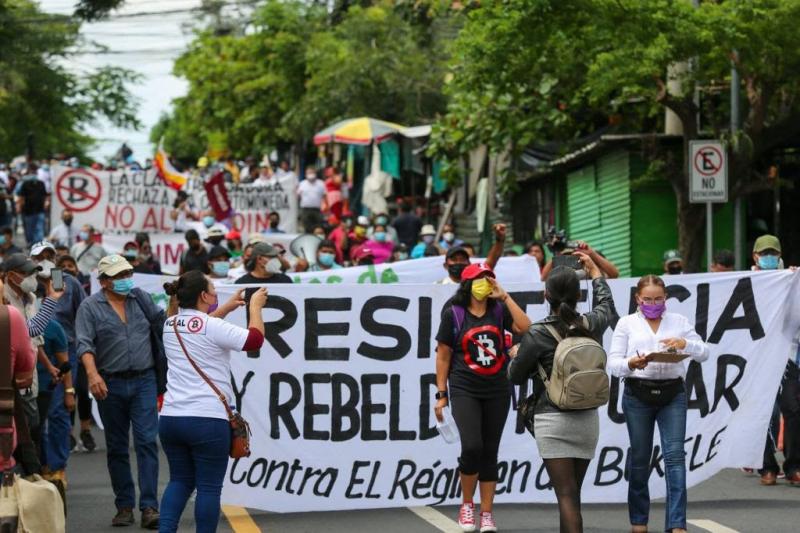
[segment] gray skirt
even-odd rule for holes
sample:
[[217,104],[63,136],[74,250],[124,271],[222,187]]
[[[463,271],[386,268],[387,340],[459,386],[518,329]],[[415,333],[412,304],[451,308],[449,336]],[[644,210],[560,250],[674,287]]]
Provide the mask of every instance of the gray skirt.
[[535,413],[534,420],[535,438],[541,459],[571,458],[586,459],[593,459],[599,436],[599,417],[597,408],[592,410],[547,412]]

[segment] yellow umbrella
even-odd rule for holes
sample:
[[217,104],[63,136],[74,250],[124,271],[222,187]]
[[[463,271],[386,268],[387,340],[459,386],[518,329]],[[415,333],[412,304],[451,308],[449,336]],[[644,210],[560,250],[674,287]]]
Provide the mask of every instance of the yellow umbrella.
[[314,144],[319,145],[333,142],[345,144],[368,145],[374,142],[380,142],[397,133],[401,133],[405,130],[404,126],[397,124],[367,117],[348,119],[338,122],[317,133],[314,137]]

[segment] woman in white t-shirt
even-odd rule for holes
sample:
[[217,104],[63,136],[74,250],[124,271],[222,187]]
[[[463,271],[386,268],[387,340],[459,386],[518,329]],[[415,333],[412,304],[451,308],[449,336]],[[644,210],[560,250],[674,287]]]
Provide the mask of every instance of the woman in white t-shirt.
[[[250,299],[250,316],[248,330],[223,320],[228,313],[245,304],[240,290],[226,303],[218,306],[216,288],[210,280],[199,271],[189,271],[173,282],[164,285],[165,291],[171,296],[170,309],[175,310],[165,322],[163,332],[164,347],[168,361],[168,383],[159,423],[160,439],[169,464],[170,479],[161,501],[160,532],[175,532],[187,501],[193,491],[198,490],[195,508],[196,532],[216,532],[220,511],[220,496],[228,461],[231,433],[226,407],[190,362],[189,357],[226,397],[229,406],[233,405],[233,394],[230,381],[231,352],[258,350],[264,342],[264,327],[262,309],[267,299],[266,288],[259,289]],[[182,348],[175,330],[175,324],[187,353]]]

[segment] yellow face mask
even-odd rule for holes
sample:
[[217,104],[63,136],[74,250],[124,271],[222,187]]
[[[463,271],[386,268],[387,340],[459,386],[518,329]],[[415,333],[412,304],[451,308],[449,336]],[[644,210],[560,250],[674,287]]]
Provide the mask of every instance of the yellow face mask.
[[474,297],[478,300],[483,300],[487,298],[491,293],[493,289],[491,284],[487,278],[480,278],[472,282],[471,292],[473,297]]

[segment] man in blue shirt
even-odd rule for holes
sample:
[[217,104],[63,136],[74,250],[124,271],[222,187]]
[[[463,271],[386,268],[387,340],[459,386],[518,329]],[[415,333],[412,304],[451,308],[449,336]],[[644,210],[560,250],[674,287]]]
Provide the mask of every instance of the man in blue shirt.
[[158,427],[156,367],[151,338],[152,324],[163,325],[166,317],[164,311],[155,306],[148,294],[133,288],[133,267],[121,255],[110,255],[101,259],[98,266],[99,280],[102,290],[85,299],[78,311],[76,323],[77,350],[86,369],[90,390],[97,400],[101,418],[105,428],[108,467],[115,496],[117,511],[111,526],[126,526],[134,523],[135,488],[131,472],[129,456],[129,433],[132,426],[137,460],[140,496],[139,507],[142,512],[141,527],[157,530],[159,522],[157,490],[158,476],[158,458],[157,439]]

